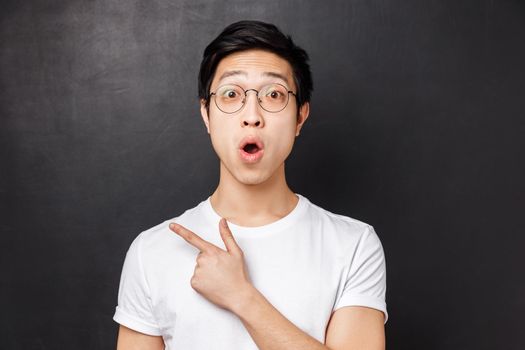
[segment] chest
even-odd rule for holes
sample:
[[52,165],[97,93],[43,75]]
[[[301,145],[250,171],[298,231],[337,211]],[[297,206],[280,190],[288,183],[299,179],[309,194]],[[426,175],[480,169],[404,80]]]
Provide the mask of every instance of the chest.
[[[340,287],[341,267],[336,255],[330,254],[320,242],[304,242],[289,244],[283,241],[277,242],[266,241],[262,242],[237,240],[244,253],[246,266],[252,283],[279,312],[302,330],[320,340],[324,341],[324,334],[335,300],[338,288]],[[166,334],[182,333],[197,329],[204,334],[221,334],[221,336],[240,336],[235,334],[240,328],[249,337],[240,321],[235,315],[214,305],[191,288],[190,280],[194,272],[196,252],[186,251],[169,256],[171,270],[165,272],[154,287],[152,303],[160,326]]]

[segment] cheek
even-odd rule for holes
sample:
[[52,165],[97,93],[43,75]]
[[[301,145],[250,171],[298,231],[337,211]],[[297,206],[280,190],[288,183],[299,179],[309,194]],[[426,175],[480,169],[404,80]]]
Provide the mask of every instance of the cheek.
[[224,124],[218,123],[214,123],[212,118],[209,124],[210,133],[210,137],[213,147],[217,153],[221,153],[221,151],[227,147],[227,143],[229,139],[226,132],[228,127]]
[[295,124],[291,125],[283,125],[278,129],[278,133],[279,137],[275,138],[273,143],[275,144],[276,148],[276,153],[278,154],[279,158],[283,158],[283,160],[288,157],[293,147],[295,140],[295,135],[296,131]]
[[224,138],[218,137],[216,136],[211,138],[212,147],[219,158],[222,160],[229,158],[228,153],[229,146]]
[[222,159],[229,156],[231,150],[235,148],[232,130],[235,130],[234,120],[221,119],[212,117],[210,120],[210,137],[213,148],[217,154]]

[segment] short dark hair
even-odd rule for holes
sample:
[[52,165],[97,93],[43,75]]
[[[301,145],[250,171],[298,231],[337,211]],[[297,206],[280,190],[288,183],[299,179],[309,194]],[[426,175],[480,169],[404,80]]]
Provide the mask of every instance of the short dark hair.
[[299,107],[305,103],[310,101],[313,84],[310,69],[308,62],[309,58],[305,50],[296,45],[290,36],[283,34],[275,25],[259,21],[250,21],[246,20],[233,23],[226,27],[205,49],[199,72],[198,82],[199,98],[204,100],[207,108],[209,107],[210,93],[210,87],[215,74],[216,69],[220,61],[227,56],[233,53],[253,49],[259,49],[271,52],[288,61],[292,68],[294,81],[297,89],[296,95],[297,103]]

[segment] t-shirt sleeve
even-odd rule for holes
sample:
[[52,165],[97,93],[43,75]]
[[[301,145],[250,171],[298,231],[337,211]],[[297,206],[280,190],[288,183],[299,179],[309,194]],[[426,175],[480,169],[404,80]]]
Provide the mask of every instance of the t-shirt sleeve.
[[367,226],[366,230],[362,235],[358,242],[357,246],[349,258],[351,258],[350,266],[347,270],[347,274],[344,274],[341,283],[344,287],[342,292],[336,301],[333,311],[345,306],[363,306],[373,308],[383,312],[385,317],[384,323],[387,322],[388,316],[385,299],[386,291],[386,267],[384,253],[382,245],[372,226]]
[[132,243],[126,255],[121,276],[118,297],[118,304],[113,318],[117,323],[139,332],[150,335],[157,336],[161,334],[153,313],[150,292],[144,273],[141,257],[141,234]]

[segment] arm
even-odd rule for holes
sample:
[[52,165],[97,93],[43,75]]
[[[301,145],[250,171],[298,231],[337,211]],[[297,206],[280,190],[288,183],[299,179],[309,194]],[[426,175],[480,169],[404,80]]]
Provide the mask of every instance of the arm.
[[117,344],[117,350],[164,350],[164,343],[161,336],[152,336],[141,333],[121,325],[119,329]]
[[332,315],[327,328],[325,345],[334,350],[353,349],[385,350],[384,314],[381,311],[371,308],[356,306],[347,306],[336,310]]
[[381,350],[385,348],[384,327],[384,317],[382,312],[374,309],[363,307],[344,307],[339,309],[332,315],[327,328],[326,340],[324,344],[302,331],[287,319],[256,289],[252,288],[246,295],[243,302],[238,304],[232,311],[239,317],[259,349],[264,350],[276,350],[281,349],[296,350],[351,350],[355,349],[364,350]]

